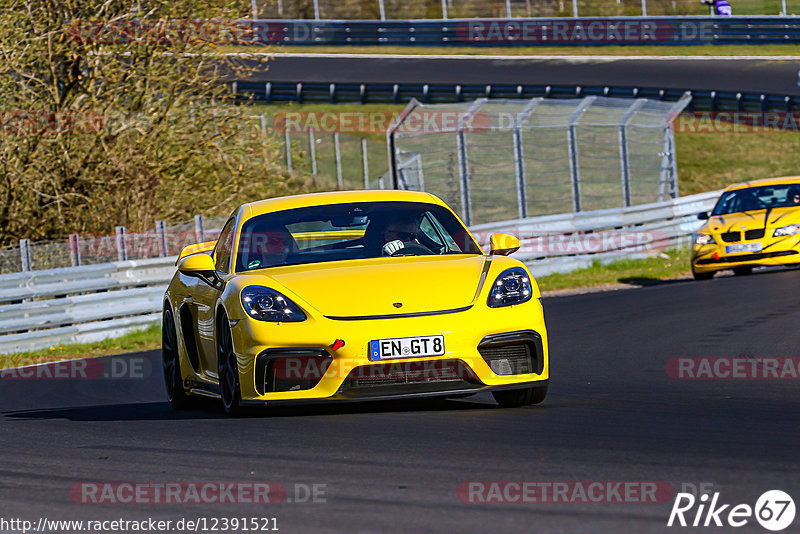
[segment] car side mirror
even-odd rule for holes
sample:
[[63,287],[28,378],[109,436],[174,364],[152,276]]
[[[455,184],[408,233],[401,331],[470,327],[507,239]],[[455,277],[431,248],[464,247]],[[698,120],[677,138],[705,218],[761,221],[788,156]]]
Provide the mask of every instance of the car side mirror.
[[196,274],[214,272],[215,268],[213,260],[211,256],[205,253],[197,253],[185,257],[178,265],[178,269],[181,273],[190,274]]
[[697,218],[700,220],[707,220],[709,219],[709,215],[708,212],[705,211],[698,213]]
[[521,246],[519,239],[514,236],[507,234],[492,234],[490,237],[490,254],[505,255],[509,255],[517,251]]

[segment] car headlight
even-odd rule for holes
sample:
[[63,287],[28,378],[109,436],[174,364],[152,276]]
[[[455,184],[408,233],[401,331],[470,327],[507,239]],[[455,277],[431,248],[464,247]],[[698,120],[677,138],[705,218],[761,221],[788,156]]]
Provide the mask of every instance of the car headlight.
[[698,233],[695,237],[695,244],[700,245],[716,244],[716,242],[712,236],[707,234],[702,234]]
[[796,224],[793,224],[775,229],[773,236],[774,237],[787,236],[791,236],[796,234],[800,232],[800,225]]
[[522,303],[531,299],[532,295],[532,287],[529,275],[523,268],[515,267],[506,270],[499,275],[495,281],[489,294],[487,303],[489,307],[499,307]]
[[242,290],[241,297],[242,304],[248,315],[257,320],[275,322],[300,322],[306,320],[306,316],[296,304],[279,292],[263,286],[248,286]]

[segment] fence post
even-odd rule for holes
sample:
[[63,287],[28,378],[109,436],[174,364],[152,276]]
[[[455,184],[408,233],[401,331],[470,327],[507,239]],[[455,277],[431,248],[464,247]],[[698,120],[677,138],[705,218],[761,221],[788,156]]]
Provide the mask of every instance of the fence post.
[[167,244],[166,225],[163,220],[157,220],[156,223],[156,229],[155,227],[156,234],[158,253],[159,257],[163,257],[167,256]]
[[342,174],[341,157],[339,139],[339,133],[334,131],[333,135],[334,145],[334,152],[336,169],[337,181],[337,186],[339,190],[343,190],[343,181]]
[[204,242],[204,218],[202,214],[194,216],[195,232],[195,238],[197,243]]
[[513,129],[513,137],[515,168],[517,187],[518,210],[520,218],[527,218],[526,180],[525,176],[524,155],[522,139],[521,123],[531,115],[542,100],[539,96],[530,100],[520,113],[515,117]]
[[74,266],[81,266],[80,236],[78,232],[70,234],[68,239],[70,255],[71,265]]
[[118,261],[126,261],[128,258],[126,243],[126,230],[124,226],[116,226],[115,230],[116,234],[116,239],[117,257]]
[[623,197],[623,203],[625,207],[631,206],[631,195],[630,172],[627,132],[627,126],[633,116],[645,103],[647,99],[637,99],[626,111],[620,120],[619,127],[619,144],[620,164],[622,185]]
[[442,17],[445,21],[446,20],[448,19],[448,15],[447,0],[441,0],[442,12]]
[[320,20],[320,13],[319,2],[318,0],[314,0],[313,3],[314,10],[315,16],[315,20]]
[[253,20],[258,19],[258,11],[257,0],[251,0],[251,13]]
[[292,162],[291,142],[289,129],[286,126],[284,130],[285,134],[285,140],[286,158],[288,174],[290,175],[293,173]]
[[262,137],[262,148],[265,168],[269,166],[269,159],[267,151],[267,131],[266,118],[264,114],[260,114],[260,126]]
[[367,142],[366,138],[361,138],[362,158],[363,167],[364,189],[370,189],[369,176],[368,159],[367,146]]
[[582,201],[580,187],[580,171],[576,133],[575,125],[580,116],[589,108],[596,98],[595,96],[590,96],[584,98],[570,116],[568,120],[567,134],[568,134],[570,172],[572,185],[573,203],[573,208],[574,212],[580,212],[582,209]]
[[[409,103],[398,116],[389,126],[386,133],[387,139],[387,144],[389,171],[389,176],[392,182],[393,189],[399,189],[399,177],[396,154],[396,138],[395,140],[396,131],[402,124],[406,118],[414,109],[420,105],[419,101],[413,97]],[[385,188],[382,178],[380,182],[381,189]]]
[[641,4],[642,6],[642,16],[645,17],[647,16],[647,6],[646,4],[647,0],[642,0]]
[[670,128],[668,131],[670,155],[669,179],[670,193],[670,197],[674,199],[679,197],[679,191],[677,171],[677,166],[675,145],[674,136],[674,130]]
[[576,18],[579,16],[578,11],[578,5],[577,0],[573,0],[572,2],[573,10],[573,17],[577,17]]
[[309,135],[310,151],[312,167],[312,180],[314,185],[316,185],[317,171],[317,166],[315,140],[314,130],[313,127],[309,127]]
[[385,11],[384,0],[378,0],[380,17],[380,20],[386,20],[386,15]]
[[512,15],[511,4],[510,0],[506,0],[505,5],[506,3],[506,14],[507,18],[512,18]]
[[20,249],[21,269],[23,272],[32,271],[32,262],[30,246],[30,239],[20,239],[19,243]]
[[486,98],[479,98],[472,103],[465,114],[458,118],[457,137],[457,149],[460,183],[462,211],[462,217],[466,225],[472,225],[472,216],[470,186],[469,166],[466,142],[466,136],[464,130],[465,123],[473,116],[486,101]]

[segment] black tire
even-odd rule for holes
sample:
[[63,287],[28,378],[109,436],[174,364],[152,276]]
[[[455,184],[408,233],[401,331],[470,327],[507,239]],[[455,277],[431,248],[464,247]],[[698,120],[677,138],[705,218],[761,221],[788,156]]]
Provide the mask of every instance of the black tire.
[[502,408],[514,408],[530,404],[532,396],[532,388],[526,388],[522,389],[494,391],[492,393],[495,400]]
[[749,266],[744,266],[740,267],[737,267],[733,268],[733,271],[736,276],[746,276],[751,275],[753,271],[753,267]]
[[181,371],[176,328],[174,317],[170,309],[166,308],[163,313],[162,320],[162,366],[168,401],[171,407],[176,410],[181,410],[189,408],[194,404],[194,400],[185,390],[183,386],[183,379]]
[[531,388],[532,392],[531,400],[530,404],[539,404],[544,401],[547,395],[549,387],[549,382],[541,386]]
[[220,321],[218,332],[217,341],[218,370],[220,393],[223,407],[226,413],[232,416],[237,416],[242,414],[242,408],[240,404],[241,394],[239,377],[238,364],[235,353],[233,350],[232,338],[230,328],[227,323],[227,318],[223,316]]
[[693,269],[692,273],[695,281],[703,281],[712,279],[715,273],[713,271],[711,272],[700,273],[696,272]]

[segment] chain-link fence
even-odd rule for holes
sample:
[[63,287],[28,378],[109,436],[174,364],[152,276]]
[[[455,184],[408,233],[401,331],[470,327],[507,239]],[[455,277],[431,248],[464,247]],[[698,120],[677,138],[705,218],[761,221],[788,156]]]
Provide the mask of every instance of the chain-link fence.
[[[710,14],[710,8],[697,0],[251,0],[252,11],[255,18],[270,19],[303,19],[392,20],[415,19],[499,18],[579,16],[583,17],[705,15]],[[734,15],[763,15],[800,14],[800,0],[731,0]]]
[[[282,137],[283,162],[264,162],[285,167],[286,175],[304,179],[314,191],[395,188],[431,191],[453,207],[469,225],[533,216],[634,205],[677,196],[677,175],[671,121],[689,102],[688,95],[678,102],[591,97],[581,99],[481,100],[466,103],[423,105],[415,100],[400,114],[390,109],[359,112],[309,112],[299,124],[322,124],[332,114],[341,123],[363,121],[379,125],[360,136],[331,129],[320,131],[313,127],[287,128],[263,115],[254,117],[261,126],[261,139],[250,139],[251,144],[276,142],[268,136]],[[0,249],[0,273],[45,269],[175,255],[188,245],[215,238],[226,218],[197,216],[194,220],[167,225],[160,220],[150,232],[129,233],[121,226],[111,235],[71,234],[67,239],[33,243],[24,238],[19,245]],[[389,126],[390,135],[379,133]],[[252,157],[262,157],[254,148]]]
[[437,195],[459,212],[468,225],[541,215],[621,207],[673,198],[678,196],[677,171],[671,122],[690,101],[687,95],[677,102],[621,99],[590,96],[582,99],[479,100],[462,104],[422,105],[415,101],[406,108],[390,137],[396,154],[392,180],[401,188],[427,191]]

